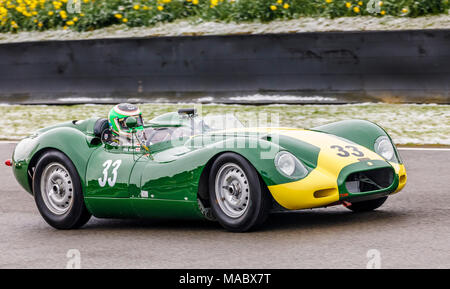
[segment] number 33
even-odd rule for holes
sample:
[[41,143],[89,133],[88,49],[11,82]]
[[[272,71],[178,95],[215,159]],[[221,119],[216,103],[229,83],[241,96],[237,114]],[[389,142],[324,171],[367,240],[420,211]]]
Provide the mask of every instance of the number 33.
[[[99,178],[98,180],[100,187],[104,187],[107,182],[109,186],[112,187],[115,185],[117,178],[117,172],[121,164],[122,160],[116,160],[114,163],[112,160],[108,160],[103,163],[104,170],[103,171],[103,178]],[[112,178],[108,176],[108,171],[112,164],[113,169],[112,172]]]
[[345,149],[340,146],[336,145],[334,145],[329,148],[333,149],[337,149],[338,151],[337,155],[343,157],[349,157],[350,155],[350,153],[346,150],[344,149],[352,150],[351,155],[358,157],[363,157],[364,155],[364,153],[360,151],[354,146],[345,146]]

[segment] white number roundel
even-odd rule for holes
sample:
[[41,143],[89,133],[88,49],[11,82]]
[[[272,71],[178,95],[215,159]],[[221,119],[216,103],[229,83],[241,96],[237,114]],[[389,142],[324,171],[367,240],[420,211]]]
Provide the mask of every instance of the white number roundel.
[[[117,178],[118,170],[122,162],[122,160],[117,160],[113,162],[112,160],[108,160],[103,163],[104,170],[103,171],[103,176],[102,178],[98,178],[98,182],[100,187],[104,187],[107,182],[109,186],[112,187],[114,186],[117,180]],[[112,172],[112,177],[108,177],[109,170],[111,166],[113,167]]]

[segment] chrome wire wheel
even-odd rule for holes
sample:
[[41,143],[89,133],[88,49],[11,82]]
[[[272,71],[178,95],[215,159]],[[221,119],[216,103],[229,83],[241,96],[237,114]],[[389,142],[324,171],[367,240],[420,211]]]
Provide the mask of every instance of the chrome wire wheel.
[[69,173],[65,167],[58,163],[49,163],[43,171],[40,186],[42,198],[47,208],[53,213],[57,215],[62,215],[66,213],[71,207],[73,203],[73,198],[74,194],[73,189],[73,183]]
[[235,218],[239,218],[248,210],[250,199],[250,189],[247,177],[243,170],[237,165],[233,163],[225,163],[219,170],[216,176],[215,183],[215,190],[216,198],[221,209],[228,217]]

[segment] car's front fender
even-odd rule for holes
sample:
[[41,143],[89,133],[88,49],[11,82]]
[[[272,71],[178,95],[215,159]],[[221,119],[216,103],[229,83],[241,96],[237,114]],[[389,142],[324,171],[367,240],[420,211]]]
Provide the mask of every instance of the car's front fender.
[[[311,130],[316,131],[322,132],[338,136],[344,138],[367,148],[374,151],[374,145],[377,139],[381,136],[385,136],[389,138],[393,144],[394,144],[389,134],[380,126],[372,122],[364,120],[344,120],[312,128]],[[401,164],[402,162],[398,152],[394,145],[394,149],[396,156],[397,162]]]

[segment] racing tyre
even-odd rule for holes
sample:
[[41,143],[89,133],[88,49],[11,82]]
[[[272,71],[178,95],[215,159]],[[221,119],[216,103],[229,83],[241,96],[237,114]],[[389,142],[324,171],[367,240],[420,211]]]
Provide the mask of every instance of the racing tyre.
[[386,196],[384,197],[372,200],[365,201],[353,203],[350,206],[346,207],[354,212],[363,212],[372,211],[378,208],[382,205],[384,204],[388,197]]
[[33,179],[33,190],[36,204],[40,213],[47,223],[53,227],[59,229],[73,229],[78,228],[87,223],[91,216],[85,205],[81,185],[80,178],[73,164],[67,156],[58,151],[48,151],[38,161]]
[[225,229],[235,232],[245,232],[256,228],[262,224],[266,219],[270,209],[271,203],[268,190],[265,184],[263,183],[254,167],[243,157],[234,153],[226,153],[219,156],[212,165],[209,178],[209,191],[212,211],[217,220]]

